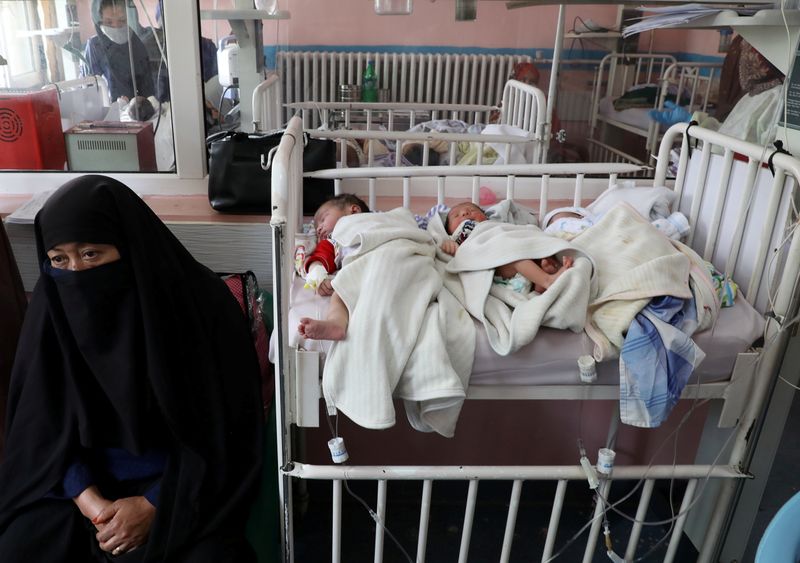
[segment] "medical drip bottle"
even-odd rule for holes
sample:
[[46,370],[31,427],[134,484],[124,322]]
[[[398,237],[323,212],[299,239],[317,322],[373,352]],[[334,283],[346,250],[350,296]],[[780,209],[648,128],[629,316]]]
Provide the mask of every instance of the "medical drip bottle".
[[375,65],[373,60],[368,60],[362,78],[362,102],[377,102],[378,98],[378,78],[375,69]]

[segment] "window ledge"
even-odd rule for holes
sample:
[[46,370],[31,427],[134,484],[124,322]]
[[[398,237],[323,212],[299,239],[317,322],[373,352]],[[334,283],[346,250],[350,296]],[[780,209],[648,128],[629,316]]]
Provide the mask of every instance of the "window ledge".
[[[240,214],[230,214],[220,213],[212,209],[206,195],[176,195],[172,196],[154,195],[144,195],[143,199],[164,222],[219,223],[244,223],[248,224],[259,223],[266,224],[270,218],[266,215]],[[0,218],[4,218],[29,200],[31,196],[24,194],[0,194]]]

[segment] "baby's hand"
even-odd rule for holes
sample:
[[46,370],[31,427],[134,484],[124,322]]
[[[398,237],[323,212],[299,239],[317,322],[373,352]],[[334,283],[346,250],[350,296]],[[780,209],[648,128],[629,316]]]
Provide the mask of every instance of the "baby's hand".
[[317,290],[317,294],[323,296],[328,296],[332,295],[334,291],[332,285],[331,281],[329,279],[325,279],[318,285]]
[[454,256],[458,248],[458,244],[452,240],[445,240],[441,245],[441,250],[445,253],[449,255]]
[[311,266],[305,278],[304,288],[315,290],[327,279],[327,272],[324,266],[318,262],[314,262]]

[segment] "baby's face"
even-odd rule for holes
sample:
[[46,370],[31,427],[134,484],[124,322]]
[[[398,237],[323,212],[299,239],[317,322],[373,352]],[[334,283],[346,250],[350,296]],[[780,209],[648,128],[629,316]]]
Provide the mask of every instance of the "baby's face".
[[314,219],[318,240],[325,240],[332,232],[336,224],[341,217],[353,214],[352,206],[348,206],[340,207],[333,203],[327,203],[322,205],[316,213]]
[[481,222],[487,220],[485,213],[478,206],[473,203],[461,203],[452,208],[447,217],[447,224],[446,226],[449,233],[453,233],[456,228],[465,220],[472,220],[476,222]]

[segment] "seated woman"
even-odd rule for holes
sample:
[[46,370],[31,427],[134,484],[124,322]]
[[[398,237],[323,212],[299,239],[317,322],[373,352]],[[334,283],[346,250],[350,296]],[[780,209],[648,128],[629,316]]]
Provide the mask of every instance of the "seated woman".
[[255,560],[243,532],[255,491],[261,458],[262,411],[257,360],[241,311],[221,279],[197,262],[135,193],[111,177],[88,175],[70,181],[53,194],[36,217],[35,230],[41,274],[27,312],[12,373],[5,455],[0,470],[0,562],[108,561],[111,554],[120,561],[234,562]]

